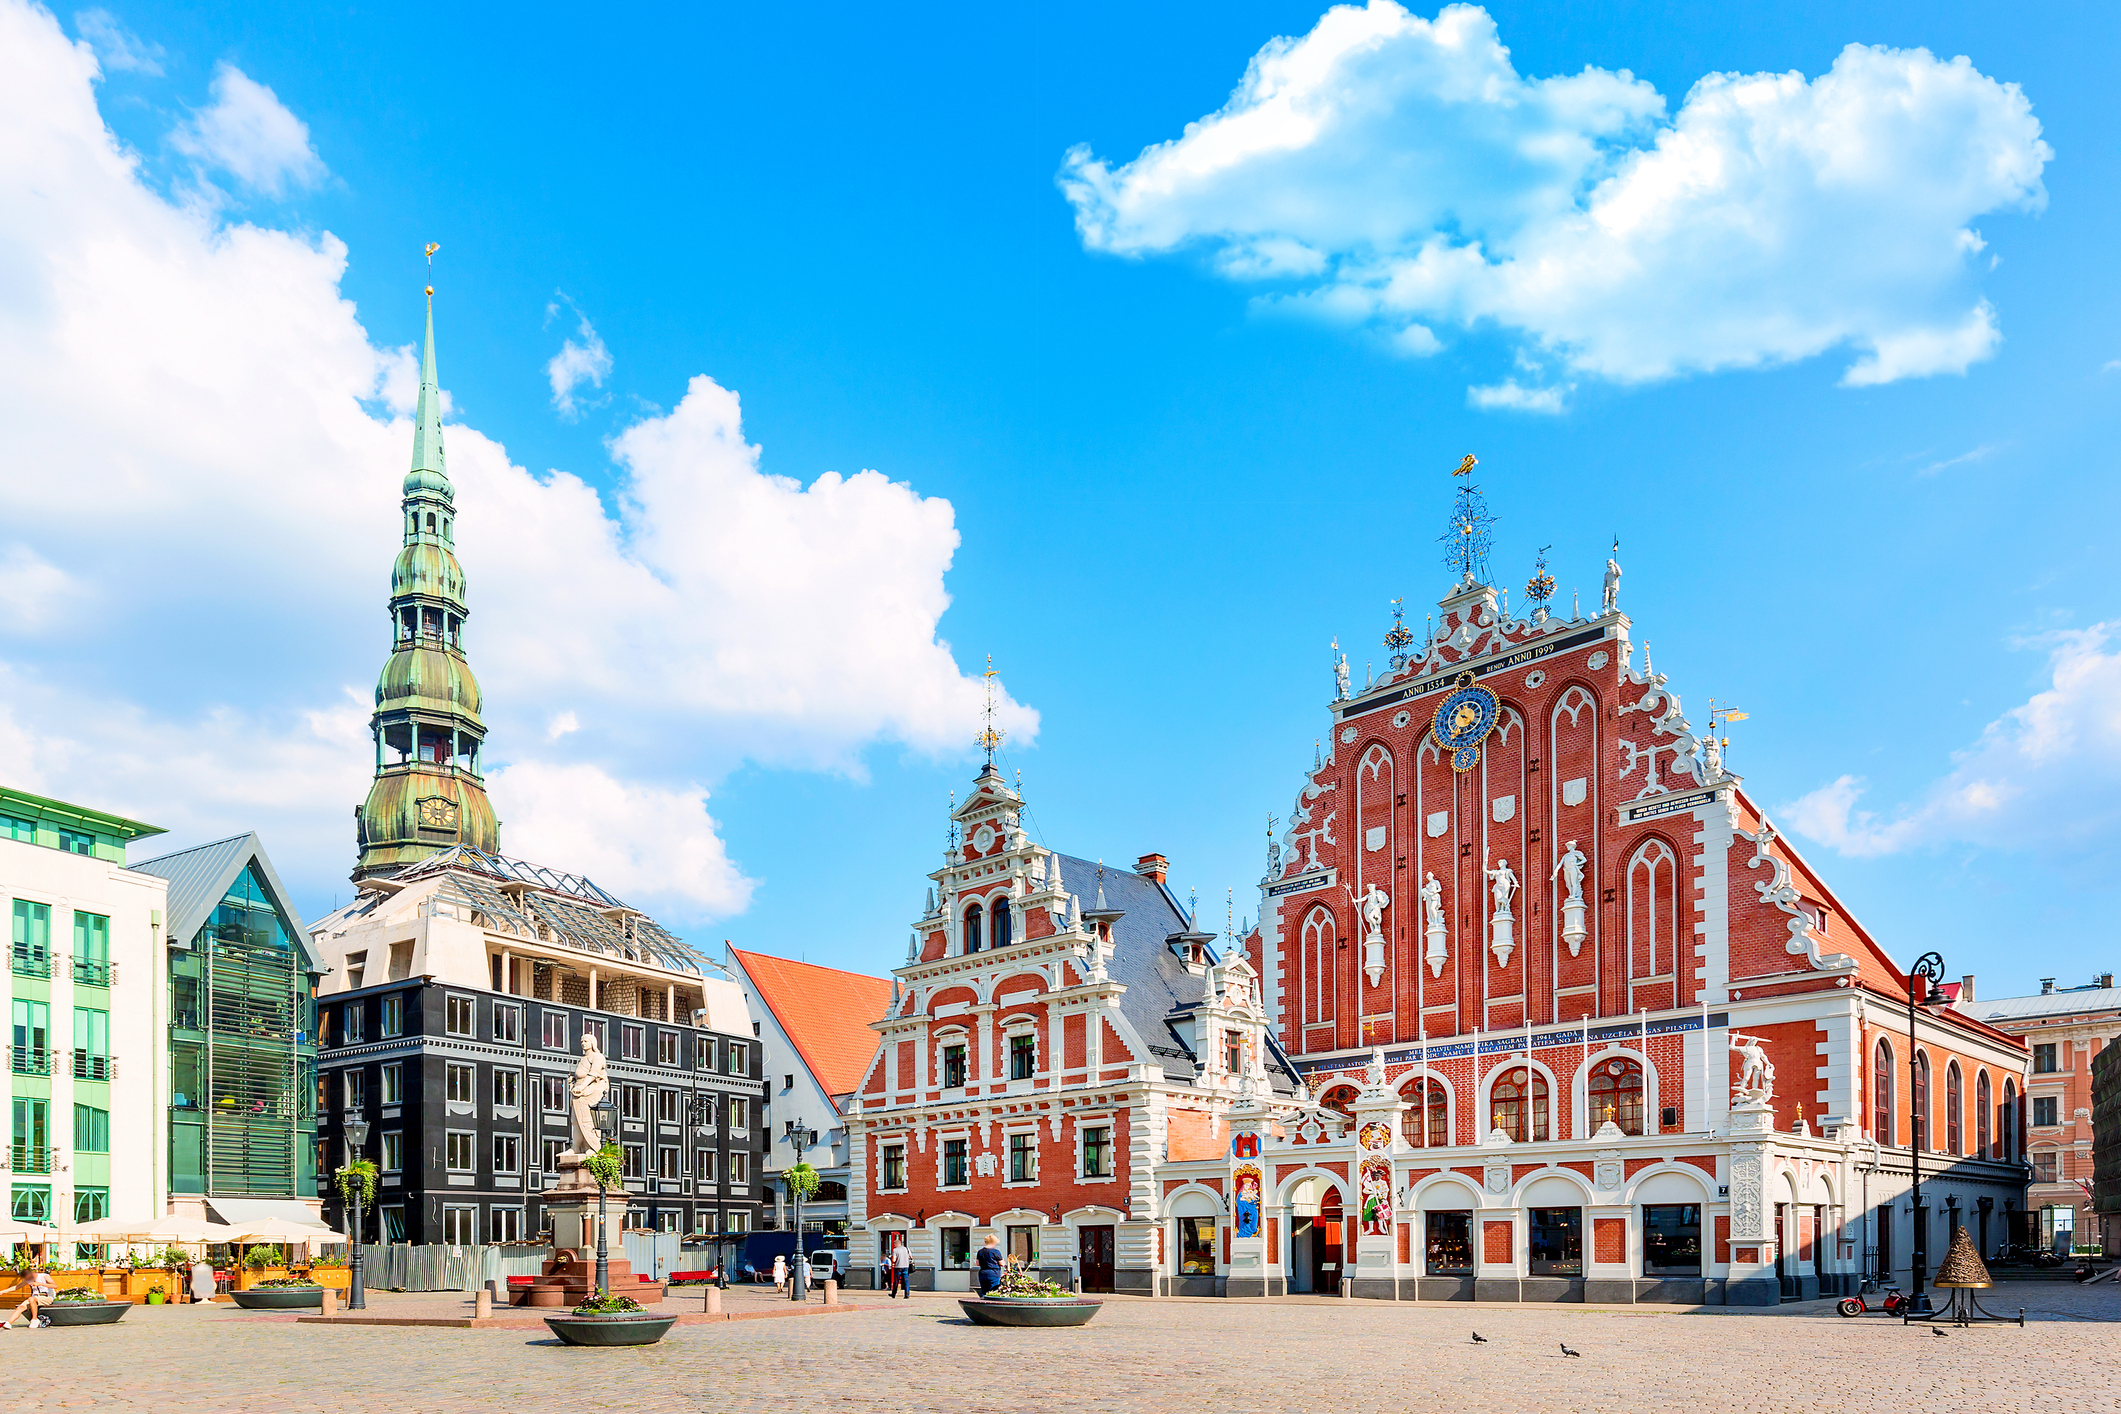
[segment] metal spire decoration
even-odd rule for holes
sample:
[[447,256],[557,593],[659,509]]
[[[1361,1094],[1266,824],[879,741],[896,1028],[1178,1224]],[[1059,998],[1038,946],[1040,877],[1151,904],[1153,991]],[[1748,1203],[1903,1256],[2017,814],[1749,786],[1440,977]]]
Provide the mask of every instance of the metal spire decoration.
[[1393,626],[1384,638],[1383,644],[1391,650],[1390,665],[1395,672],[1407,666],[1408,658],[1407,648],[1414,640],[1414,635],[1404,625],[1403,597],[1393,599],[1390,606],[1393,617]]
[[1550,546],[1541,547],[1537,555],[1533,574],[1526,586],[1526,595],[1532,606],[1532,618],[1534,622],[1544,622],[1548,615],[1547,605],[1556,591],[1556,581],[1548,570],[1546,556]]
[[[1485,582],[1488,574],[1487,559],[1491,545],[1494,518],[1489,514],[1481,487],[1467,479],[1457,485],[1449,530],[1440,540],[1448,547],[1444,562],[1458,573],[1460,583]],[[1478,460],[1469,453],[1451,474],[1455,478],[1469,478]]]
[[992,664],[992,658],[990,653],[987,658],[987,666],[984,674],[986,695],[983,713],[984,727],[975,739],[975,744],[983,749],[988,765],[992,765],[995,752],[1004,739],[1005,734],[994,726],[994,689],[997,673]]

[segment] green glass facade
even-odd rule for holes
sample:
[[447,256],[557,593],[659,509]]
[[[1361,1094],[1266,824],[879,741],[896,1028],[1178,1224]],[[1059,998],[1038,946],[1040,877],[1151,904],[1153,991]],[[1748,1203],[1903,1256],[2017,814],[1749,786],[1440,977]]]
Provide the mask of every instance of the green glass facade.
[[263,887],[254,864],[244,867],[187,948],[171,948],[171,1191],[226,1195],[314,1196],[314,1006],[305,957],[288,921]]

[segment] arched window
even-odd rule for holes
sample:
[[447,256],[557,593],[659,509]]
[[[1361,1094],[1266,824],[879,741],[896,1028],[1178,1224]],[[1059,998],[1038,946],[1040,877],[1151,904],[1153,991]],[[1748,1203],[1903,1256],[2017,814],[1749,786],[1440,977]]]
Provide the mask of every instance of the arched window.
[[1894,1056],[1891,1046],[1881,1039],[1875,1048],[1873,1074],[1873,1099],[1872,1130],[1873,1136],[1882,1146],[1895,1144],[1895,1092]]
[[1345,1116],[1350,1115],[1352,1103],[1356,1097],[1356,1092],[1351,1088],[1343,1086],[1330,1090],[1322,1097],[1320,1102],[1323,1107]]
[[436,517],[434,513],[430,512],[426,514],[426,531],[431,534],[435,532],[436,528]]
[[1545,1077],[1536,1071],[1520,1066],[1502,1072],[1490,1092],[1492,1123],[1516,1143],[1543,1142],[1549,1138],[1549,1092]]
[[2007,1161],[2015,1158],[2021,1150],[2017,1094],[2014,1078],[2006,1077],[2003,1101],[1997,1138],[1998,1156]]
[[992,945],[997,948],[1009,945],[1013,940],[1013,911],[1006,898],[998,900],[992,911]]
[[1414,1110],[1405,1123],[1408,1140],[1419,1145],[1439,1147],[1449,1145],[1448,1096],[1441,1082],[1426,1077],[1413,1082],[1404,1093]]
[[1662,841],[1654,838],[1644,843],[1631,859],[1627,871],[1628,910],[1627,919],[1630,979],[1636,980],[1667,975],[1674,970],[1678,917],[1677,861],[1671,849]]
[[1946,1152],[1955,1155],[1962,1154],[1962,1071],[1955,1059],[1947,1067],[1945,1107]]
[[1629,1058],[1602,1058],[1594,1065],[1588,1085],[1589,1121],[1595,1127],[1610,1119],[1627,1135],[1640,1136],[1644,1131],[1644,1074],[1640,1062]]
[[1984,1069],[1977,1071],[1975,1091],[1976,1137],[1975,1157],[1986,1159],[1994,1157],[1991,1152],[1992,1134],[1992,1088],[1988,1072]]
[[967,910],[964,917],[962,938],[963,942],[962,951],[967,954],[979,952],[982,946],[983,911],[979,904],[974,903]]
[[1930,1064],[1926,1054],[1918,1051],[1915,1055],[1911,1079],[1912,1103],[1911,1142],[1915,1147],[1926,1149],[1931,1148],[1930,1119]]

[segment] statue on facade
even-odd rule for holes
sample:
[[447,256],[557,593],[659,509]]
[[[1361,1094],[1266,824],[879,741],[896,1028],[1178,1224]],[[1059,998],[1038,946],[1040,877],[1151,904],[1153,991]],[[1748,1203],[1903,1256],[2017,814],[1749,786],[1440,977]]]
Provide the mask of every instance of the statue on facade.
[[1370,985],[1374,987],[1380,984],[1384,972],[1386,947],[1381,925],[1384,911],[1391,903],[1391,897],[1371,882],[1358,900],[1366,928],[1364,943],[1364,971]]
[[1361,897],[1360,904],[1368,935],[1381,934],[1381,921],[1384,910],[1390,905],[1390,897],[1372,882]]
[[601,1151],[604,1139],[595,1123],[593,1109],[605,1099],[608,1092],[607,1065],[594,1033],[585,1029],[581,1039],[582,1053],[570,1082],[571,1107],[570,1146],[572,1156],[579,1160]]
[[1562,876],[1568,900],[1581,903],[1584,872],[1587,857],[1577,848],[1577,840],[1567,841],[1567,849],[1559,858],[1554,870],[1550,872],[1550,880],[1556,873]]
[[1448,960],[1448,934],[1441,886],[1434,873],[1430,871],[1419,893],[1423,907],[1425,943],[1424,961],[1431,967],[1432,977],[1440,977],[1441,970]]
[[1345,700],[1351,696],[1350,672],[1346,655],[1342,653],[1338,657],[1335,667],[1336,689],[1336,700]]
[[1729,1049],[1741,1057],[1740,1076],[1736,1090],[1737,1098],[1765,1103],[1772,1099],[1774,1091],[1775,1069],[1766,1055],[1762,1041],[1758,1038],[1731,1032],[1728,1039]]
[[1617,537],[1605,568],[1602,597],[1602,614],[1609,614],[1617,611],[1617,597],[1622,570],[1617,562],[1618,541]]
[[1485,873],[1491,882],[1491,894],[1496,914],[1510,914],[1512,899],[1519,885],[1519,879],[1510,868],[1506,858],[1498,860],[1498,867]]

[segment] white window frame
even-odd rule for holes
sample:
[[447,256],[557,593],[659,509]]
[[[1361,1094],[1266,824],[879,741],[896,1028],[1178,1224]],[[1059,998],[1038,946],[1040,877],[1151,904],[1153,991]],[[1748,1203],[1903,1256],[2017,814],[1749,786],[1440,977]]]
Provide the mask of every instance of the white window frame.
[[[496,1175],[516,1175],[521,1173],[521,1136],[510,1133],[497,1133],[492,1136],[493,1162],[492,1172]],[[504,1167],[504,1150],[507,1156]]]
[[[1076,1182],[1089,1184],[1106,1184],[1117,1182],[1117,1126],[1110,1112],[1087,1112],[1072,1116],[1075,1127],[1075,1165]],[[1086,1168],[1086,1129],[1101,1128],[1107,1132],[1108,1173],[1101,1175],[1088,1175]]]
[[[972,1187],[977,1175],[972,1128],[964,1128],[935,1131],[933,1135],[934,1144],[935,1186],[938,1191],[963,1191]],[[965,1145],[965,1182],[957,1185],[946,1182],[946,1141],[962,1140]]]
[[[444,1147],[445,1173],[477,1173],[477,1132],[464,1130],[446,1130]],[[454,1163],[458,1139],[463,1140],[463,1151],[470,1161],[462,1166]]]
[[387,1106],[401,1105],[403,1103],[402,1064],[394,1062],[381,1065],[380,1103]]
[[489,1240],[494,1243],[517,1242],[522,1240],[524,1209],[519,1206],[496,1206],[490,1210],[489,1229]]
[[[517,1108],[519,1104],[519,1073],[511,1067],[497,1065],[492,1068],[493,1105],[498,1108]],[[509,1094],[507,1098],[503,1098],[504,1081]]]
[[387,1131],[380,1136],[380,1168],[383,1173],[394,1174],[403,1172],[403,1142],[404,1136],[402,1131]]
[[515,1006],[496,1004],[493,1009],[493,1039],[497,1042],[516,1043],[520,1040],[522,1008]]
[[[477,1012],[474,997],[446,993],[445,1004],[445,1034],[458,1037],[475,1037]],[[468,1029],[457,1029],[456,1022],[460,1002],[468,1022]]]
[[[1037,1123],[1014,1125],[1004,1128],[1001,1161],[1003,1169],[1002,1188],[1031,1188],[1039,1185],[1040,1153]],[[1031,1177],[1019,1180],[1009,1177],[1012,1142],[1019,1135],[1029,1137],[1032,1171]]]
[[[479,1210],[476,1205],[446,1204],[443,1208],[444,1239],[445,1245],[477,1246]],[[452,1232],[461,1225],[469,1231]],[[453,1240],[460,1236],[464,1237],[464,1241]]]
[[[445,1102],[472,1104],[477,1104],[477,1065],[472,1063],[446,1062],[445,1067]],[[457,1093],[457,1083],[460,1076],[465,1077],[464,1091],[461,1095]]]

